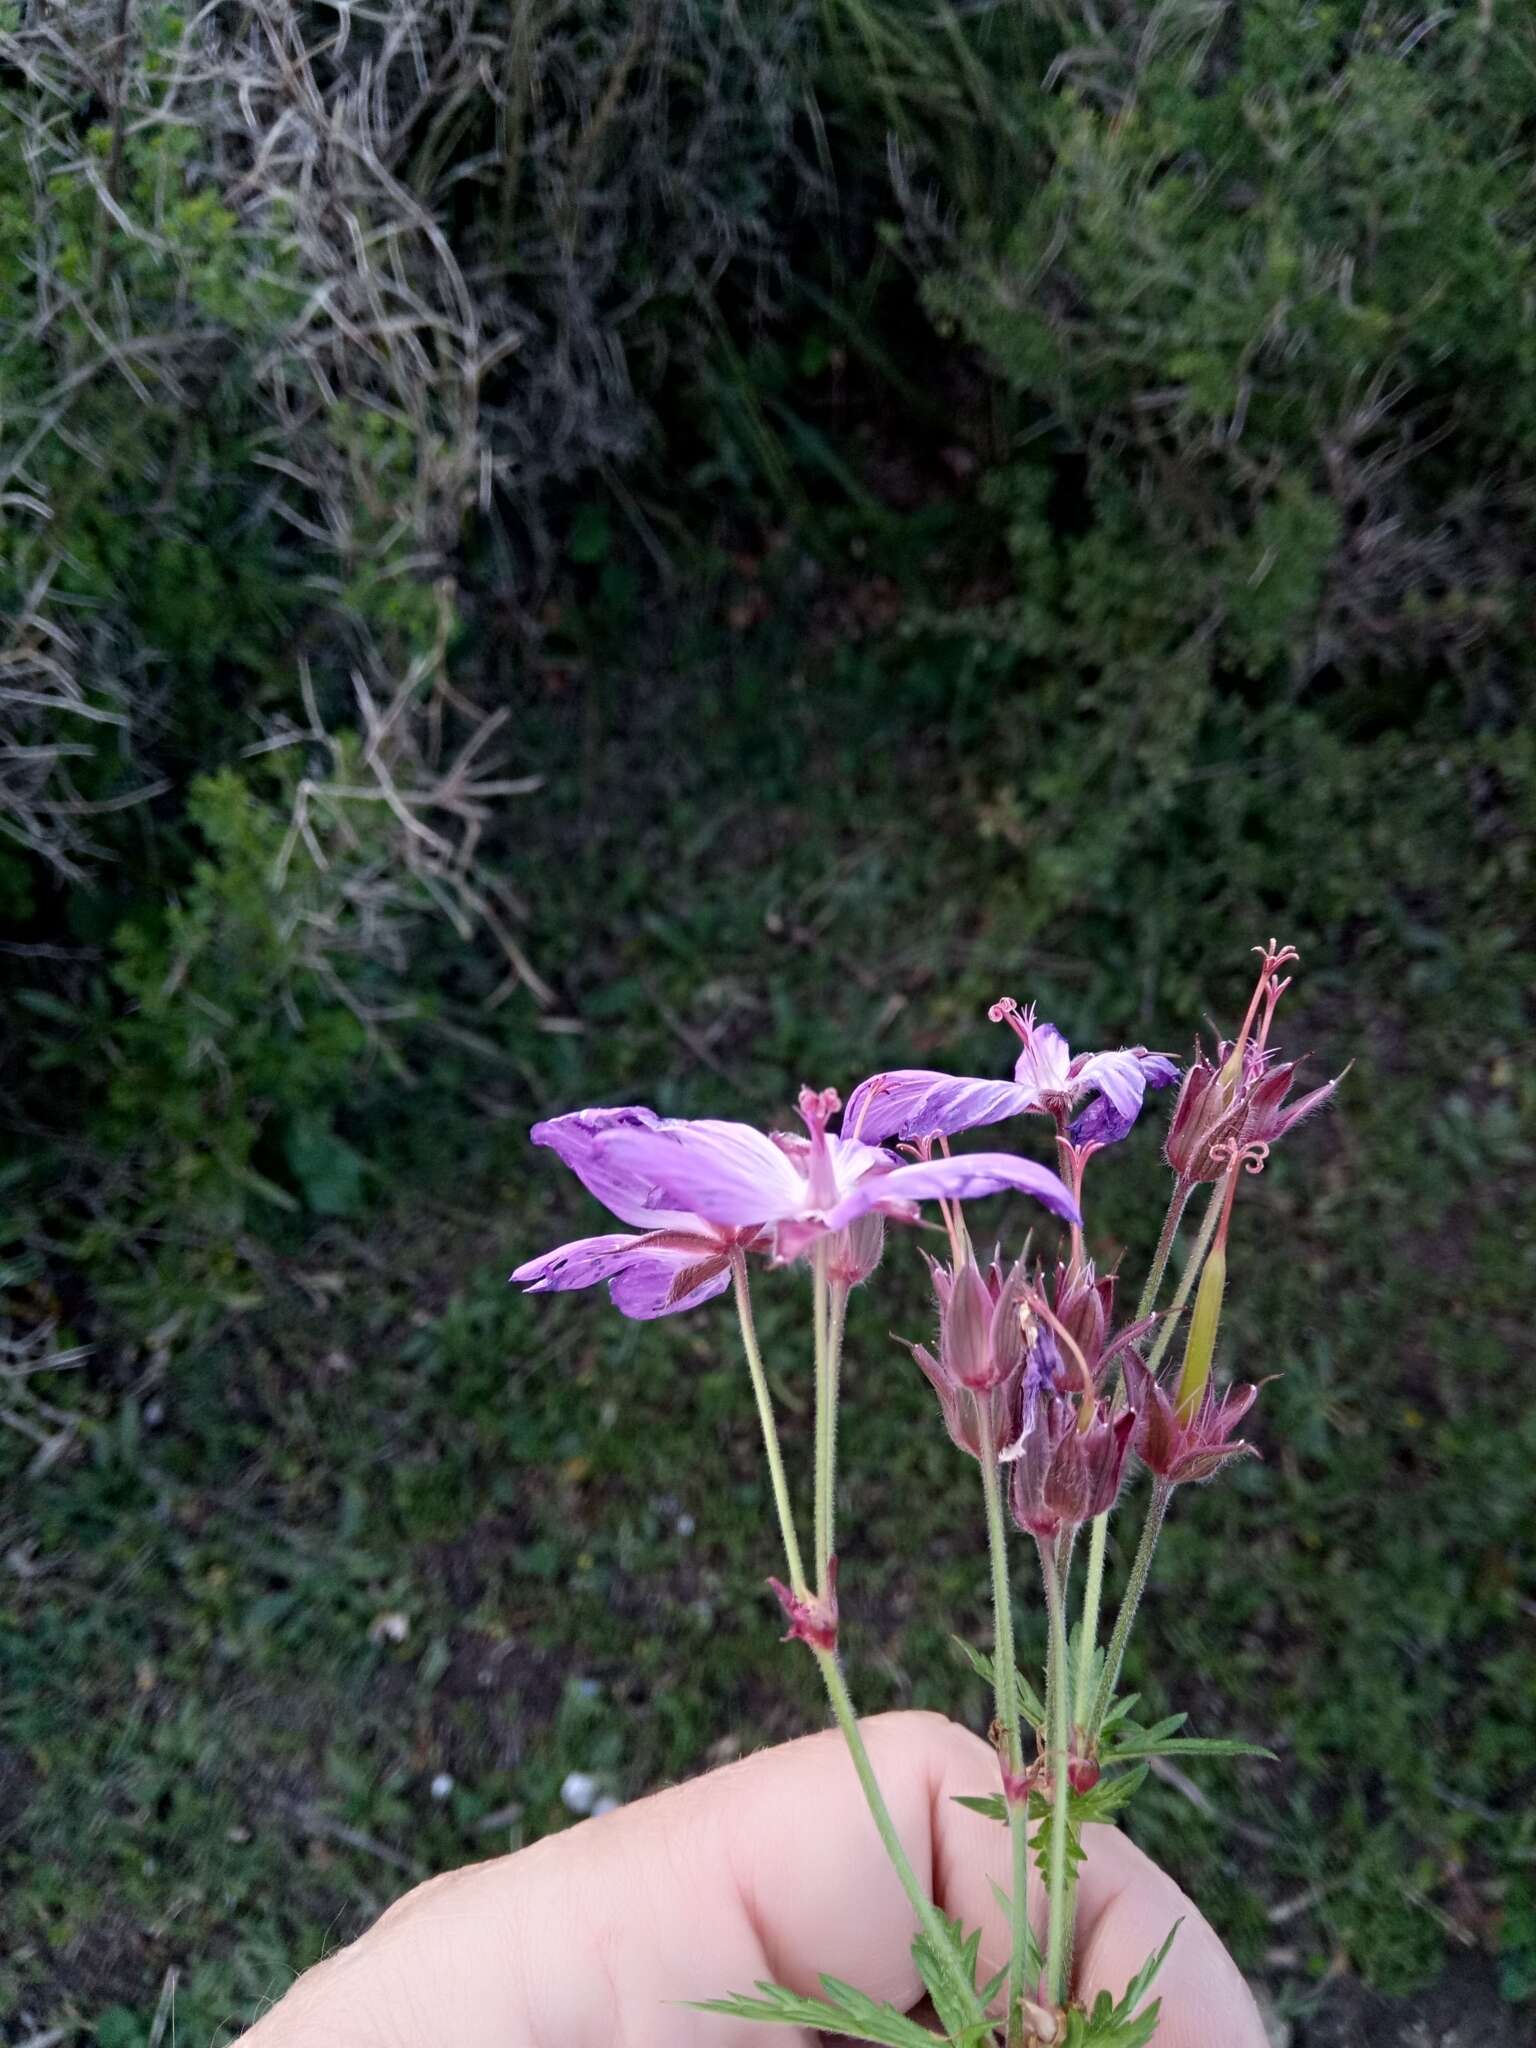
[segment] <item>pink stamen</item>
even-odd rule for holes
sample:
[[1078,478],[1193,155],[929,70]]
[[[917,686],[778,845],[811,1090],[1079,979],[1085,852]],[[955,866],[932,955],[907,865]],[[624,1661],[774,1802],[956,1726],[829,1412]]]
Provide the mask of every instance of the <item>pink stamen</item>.
[[1026,1009],[1022,1009],[1012,997],[1001,997],[991,1005],[987,1013],[990,1021],[1007,1023],[1025,1045],[1030,1043],[1034,1022],[1034,1010],[1032,1005]]

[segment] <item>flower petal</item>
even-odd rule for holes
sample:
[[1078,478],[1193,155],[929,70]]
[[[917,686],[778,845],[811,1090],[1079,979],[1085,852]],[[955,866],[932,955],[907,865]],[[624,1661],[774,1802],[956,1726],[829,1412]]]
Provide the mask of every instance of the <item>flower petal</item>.
[[616,1233],[575,1240],[520,1265],[509,1278],[529,1293],[578,1290],[618,1276],[634,1263],[643,1239],[632,1233]]
[[1072,1223],[1081,1219],[1067,1186],[1052,1170],[1038,1163],[1003,1153],[979,1153],[915,1163],[868,1175],[825,1218],[828,1228],[839,1229],[874,1206],[941,1198],[965,1200],[1007,1190],[1026,1193]]
[[844,1112],[842,1127],[845,1138],[875,1142],[892,1137],[917,1138],[951,1134],[1021,1113],[1030,1106],[1030,1092],[1011,1082],[955,1076],[932,1070],[894,1070],[871,1077],[857,1086]]
[[1072,1062],[1068,1042],[1053,1023],[1035,1024],[1030,1009],[1029,1035],[1015,1063],[1014,1081],[1026,1090],[1032,1102],[1046,1096],[1064,1092],[1069,1086]]
[[745,1124],[711,1119],[671,1121],[651,1129],[618,1129],[600,1139],[605,1158],[616,1170],[648,1185],[648,1216],[669,1205],[721,1225],[736,1226],[770,1222],[797,1213],[804,1205],[807,1181],[791,1159],[764,1134]]
[[530,1134],[533,1143],[550,1148],[600,1202],[624,1222],[646,1229],[695,1224],[696,1218],[683,1210],[670,1214],[646,1205],[652,1190],[647,1180],[623,1169],[602,1141],[610,1134],[622,1130],[653,1130],[666,1128],[666,1122],[646,1107],[589,1107],[535,1124]]
[[1136,1051],[1129,1048],[1098,1053],[1086,1060],[1074,1076],[1075,1092],[1085,1093],[1094,1088],[1099,1089],[1129,1126],[1141,1109],[1146,1083],[1142,1062]]
[[610,1283],[610,1295],[615,1305],[631,1319],[648,1320],[688,1310],[723,1293],[732,1282],[728,1257],[686,1260],[669,1253],[638,1260]]
[[[730,1280],[728,1260],[711,1256],[707,1243],[657,1247],[650,1239],[625,1232],[574,1241],[519,1266],[510,1277],[528,1293],[569,1291],[607,1282],[613,1303],[633,1319],[652,1319],[697,1305],[723,1291]],[[674,1298],[673,1290],[680,1278],[690,1281],[685,1292]]]

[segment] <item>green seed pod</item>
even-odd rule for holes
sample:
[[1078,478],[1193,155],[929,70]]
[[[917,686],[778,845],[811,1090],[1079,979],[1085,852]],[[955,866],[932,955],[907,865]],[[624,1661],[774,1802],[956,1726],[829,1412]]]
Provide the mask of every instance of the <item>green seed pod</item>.
[[1183,1423],[1192,1417],[1209,1382],[1226,1278],[1226,1256],[1224,1246],[1219,1245],[1210,1252],[1201,1274],[1175,1399],[1176,1416]]

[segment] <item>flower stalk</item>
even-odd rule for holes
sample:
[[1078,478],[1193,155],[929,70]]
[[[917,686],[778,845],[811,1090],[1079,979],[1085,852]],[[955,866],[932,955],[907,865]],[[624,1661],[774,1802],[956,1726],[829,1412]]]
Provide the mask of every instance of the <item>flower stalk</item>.
[[[832,1711],[846,1743],[882,1844],[955,1997],[977,2022],[984,2018],[973,1980],[963,1964],[945,1921],[920,1883],[903,1846],[873,1768],[834,1647],[814,1633],[792,1625],[791,1634],[802,1634],[812,1647]],[[744,1347],[758,1409],[792,1595],[785,1607],[798,1606],[813,1612],[820,1603],[810,1600],[766,1372],[757,1339],[745,1259],[739,1257],[732,1263],[735,1296]],[[835,1600],[835,1567],[822,1573],[824,1598],[829,1580]]]
[[1064,1599],[1059,1570],[1057,1538],[1039,1538],[1039,1547],[1048,1617],[1048,1653],[1052,1806],[1048,1826],[1048,1925],[1045,1980],[1046,2002],[1059,2007],[1066,1998],[1070,1965],[1070,1932],[1072,1876],[1068,1852],[1069,1836],[1070,1685]]
[[[1079,1726],[1089,1726],[1089,1699],[1098,1632],[1106,1558],[1109,1515],[1107,1511],[1094,1519],[1090,1533],[1073,1709]],[[1177,1179],[1170,1199],[1133,1321],[1140,1324],[1154,1311],[1168,1262],[1194,1184]]]
[[980,1461],[991,1567],[994,1620],[994,1698],[1006,1752],[1005,1795],[1011,1854],[1010,1943],[1006,2009],[1010,2034],[1025,1991],[1025,1969],[1029,1942],[1027,1912],[1028,1851],[1028,1792],[1023,1787],[1023,1757],[1011,1595],[1009,1583],[1001,1471],[990,1415],[979,1398],[976,1403],[981,1452]]
[[1160,1479],[1154,1484],[1131,1572],[1106,1653],[1104,1667],[1090,1715],[1083,1723],[1090,1747],[1096,1741],[1114,1699],[1128,1641],[1144,1593],[1172,1491],[1170,1482]]

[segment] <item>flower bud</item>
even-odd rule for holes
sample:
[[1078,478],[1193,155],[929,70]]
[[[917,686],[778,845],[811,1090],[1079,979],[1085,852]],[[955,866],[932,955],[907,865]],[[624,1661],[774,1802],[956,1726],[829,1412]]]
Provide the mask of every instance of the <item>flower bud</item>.
[[966,1263],[952,1274],[947,1305],[940,1316],[940,1362],[947,1375],[961,1386],[976,1392],[989,1390],[1001,1375],[994,1371],[991,1344],[993,1300],[985,1281],[974,1263]]
[[885,1218],[878,1210],[872,1210],[832,1236],[829,1253],[828,1274],[834,1283],[850,1289],[865,1282],[879,1266],[883,1254],[885,1234]]
[[1138,1359],[1129,1359],[1126,1366],[1127,1391],[1141,1418],[1133,1444],[1139,1459],[1156,1476],[1173,1485],[1204,1480],[1237,1458],[1258,1455],[1253,1445],[1232,1436],[1258,1397],[1259,1387],[1249,1382],[1232,1386],[1219,1397],[1208,1381],[1192,1412],[1186,1418]]

